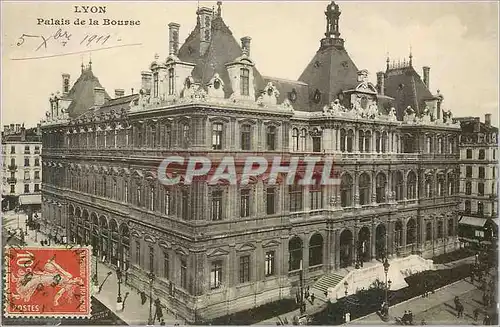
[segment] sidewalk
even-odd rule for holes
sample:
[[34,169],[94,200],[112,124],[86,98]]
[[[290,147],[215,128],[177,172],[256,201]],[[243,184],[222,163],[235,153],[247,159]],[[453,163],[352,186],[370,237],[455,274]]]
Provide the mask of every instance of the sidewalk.
[[[306,306],[306,310],[304,314],[311,315],[318,312],[322,310],[326,307],[327,303],[324,301],[316,298],[313,305],[310,300],[304,299]],[[287,319],[290,325],[291,324],[294,316],[301,317],[300,309],[295,310],[279,316],[282,319]],[[256,325],[275,325],[280,320],[276,316],[266,320],[253,324]]]
[[[99,285],[103,282],[109,272],[112,272],[104,284],[100,293],[96,294],[91,282],[90,288],[91,294],[121,319],[129,325],[147,325],[149,314],[150,301],[148,297],[146,302],[142,305],[139,291],[130,287],[123,282],[121,285],[121,296],[123,301],[127,292],[129,293],[125,303],[125,307],[123,311],[117,309],[117,303],[118,287],[116,273],[105,265],[98,261],[98,279]],[[41,246],[40,241],[49,238],[38,231],[38,242],[34,242],[35,232],[28,230],[28,237],[25,237],[26,246]],[[163,308],[163,318],[166,325],[172,325],[176,323],[180,324],[184,324],[184,320],[167,314],[166,310]],[[95,256],[91,258],[91,271],[93,276],[95,269]],[[21,221],[20,227],[24,230],[24,221]],[[155,307],[153,302],[153,315],[154,316]],[[144,290],[148,296],[150,291]],[[157,320],[154,325],[160,325]],[[155,300],[153,294],[153,301]]]

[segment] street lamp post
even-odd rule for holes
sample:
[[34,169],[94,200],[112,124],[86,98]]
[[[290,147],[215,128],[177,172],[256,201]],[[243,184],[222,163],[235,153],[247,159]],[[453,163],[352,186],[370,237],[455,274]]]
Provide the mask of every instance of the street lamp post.
[[122,303],[121,290],[122,276],[122,272],[120,268],[118,267],[116,271],[118,287],[117,304],[117,309],[120,310],[121,308]]
[[152,271],[147,275],[149,279],[150,293],[150,305],[149,310],[148,325],[152,325],[154,323],[152,313],[152,305],[153,303],[152,298],[153,284],[155,277],[154,273]]
[[389,288],[388,283],[388,273],[390,265],[388,260],[387,257],[383,265],[385,276],[385,307],[383,308],[384,312],[382,314],[382,318],[384,321],[388,321],[389,317],[388,316],[389,311],[388,296],[388,292]]
[[95,272],[93,278],[94,286],[97,287],[98,287],[99,284],[98,279],[98,258],[96,255],[95,260]]

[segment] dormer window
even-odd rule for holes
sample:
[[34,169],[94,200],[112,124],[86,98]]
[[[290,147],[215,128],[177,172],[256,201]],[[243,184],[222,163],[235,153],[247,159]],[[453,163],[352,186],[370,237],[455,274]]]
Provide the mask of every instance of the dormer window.
[[367,97],[362,97],[361,101],[361,105],[362,109],[367,109],[368,105],[368,101]]
[[169,70],[168,68],[168,93],[169,95],[173,95],[175,93],[174,84],[174,68],[170,68]]
[[153,97],[158,97],[159,93],[159,76],[158,72],[155,72],[153,75]]
[[268,88],[267,92],[268,96],[272,96],[273,92],[274,91],[270,88]]
[[317,104],[321,101],[321,93],[317,88],[316,90],[313,97],[313,101]]
[[217,80],[219,79],[215,80],[213,85],[214,87],[214,89],[218,90],[220,88],[221,84],[219,80]]
[[288,99],[289,97],[289,99],[292,103],[296,101],[297,99],[297,93],[295,89],[293,89],[289,94]]
[[241,68],[240,71],[240,94],[248,96],[249,94],[249,69],[245,68]]
[[185,85],[188,90],[191,86],[191,82],[190,78],[186,78]]

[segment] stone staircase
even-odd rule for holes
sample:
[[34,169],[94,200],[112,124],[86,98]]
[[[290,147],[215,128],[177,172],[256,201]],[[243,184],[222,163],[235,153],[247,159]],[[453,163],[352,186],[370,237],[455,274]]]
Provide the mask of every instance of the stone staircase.
[[333,288],[339,284],[344,278],[344,276],[334,273],[330,274],[326,274],[319,279],[312,287],[310,291],[315,294],[315,297],[320,300],[325,301],[327,300],[324,293],[327,292],[328,294],[328,288]]

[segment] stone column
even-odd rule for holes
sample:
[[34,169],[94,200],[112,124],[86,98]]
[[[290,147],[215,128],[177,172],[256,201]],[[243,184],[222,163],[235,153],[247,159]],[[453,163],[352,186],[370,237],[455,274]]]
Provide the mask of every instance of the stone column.
[[289,267],[289,256],[288,247],[289,235],[287,234],[282,234],[280,238],[281,242],[280,246],[279,261],[278,266],[277,264],[278,270],[278,275],[281,276],[287,276]]
[[225,280],[227,287],[231,287],[237,284],[237,269],[238,265],[236,261],[237,261],[237,257],[235,248],[236,244],[233,243],[229,244],[230,249],[228,258],[229,256],[228,262],[226,266],[227,271]]
[[359,188],[359,172],[357,169],[355,172],[353,181],[354,185],[353,184],[354,192],[354,207],[360,207]]
[[371,176],[372,183],[371,184],[371,200],[372,204],[376,204],[376,172],[377,171],[373,170]]
[[334,264],[335,270],[338,270],[340,266],[340,238],[339,231],[340,230],[336,229],[334,231]]
[[376,245],[375,247],[376,241],[376,224],[373,222],[372,221],[370,236],[370,260],[371,260],[376,257]]
[[352,258],[354,262],[355,263],[357,259],[357,250],[359,234],[359,229],[356,225],[354,228],[353,242],[352,247],[352,254],[353,254]]
[[309,272],[309,238],[308,236],[305,232],[302,236],[303,244],[303,263],[302,265],[303,271],[304,285],[307,285],[308,278]]
[[303,188],[302,201],[303,199],[303,206],[302,206],[304,211],[310,211],[311,209],[311,205],[310,201],[311,197],[310,190],[310,186],[308,185],[304,185]]

